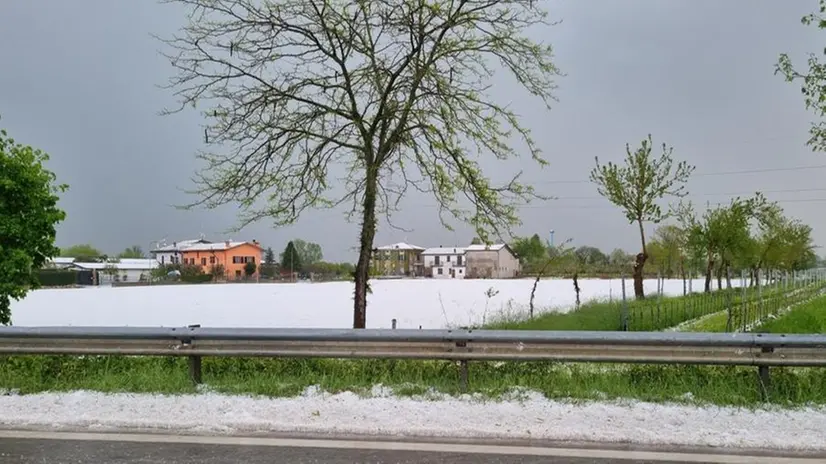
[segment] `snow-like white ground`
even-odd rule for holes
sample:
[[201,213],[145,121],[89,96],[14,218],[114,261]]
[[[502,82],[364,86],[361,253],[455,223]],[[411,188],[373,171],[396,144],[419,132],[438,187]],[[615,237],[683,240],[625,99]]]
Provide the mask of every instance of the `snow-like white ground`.
[[[182,326],[191,324],[228,327],[352,328],[352,304],[353,285],[348,282],[329,283],[186,285],[131,287],[98,287],[74,289],[50,289],[33,291],[22,300],[12,303],[12,322],[18,326]],[[395,318],[399,328],[438,328],[477,325],[505,315],[512,317],[526,314],[534,279],[486,280],[453,280],[420,279],[416,280],[371,280],[372,294],[368,296],[367,328],[389,328]],[[539,311],[568,310],[574,305],[575,295],[571,279],[549,279],[539,281],[534,304]],[[621,280],[580,279],[581,301],[622,297]],[[681,295],[683,288],[682,280],[665,280],[664,295]],[[644,282],[647,294],[656,293],[657,281],[653,279]],[[692,281],[692,290],[702,290],[702,279]],[[626,293],[633,296],[632,281],[626,280]]]
[[51,393],[21,396],[0,396],[0,426],[96,429],[133,428],[204,433],[238,434],[259,432],[324,433],[443,437],[477,437],[642,443],[641,444],[825,450],[826,410],[809,408],[797,410],[746,410],[734,408],[663,405],[636,402],[572,403],[548,400],[538,394],[528,393],[510,400],[486,402],[470,396],[455,398],[396,398],[377,386],[370,397],[364,398],[353,393],[325,394],[310,389],[301,397],[276,399],[209,394],[178,396],[138,394],[105,394],[89,392]]

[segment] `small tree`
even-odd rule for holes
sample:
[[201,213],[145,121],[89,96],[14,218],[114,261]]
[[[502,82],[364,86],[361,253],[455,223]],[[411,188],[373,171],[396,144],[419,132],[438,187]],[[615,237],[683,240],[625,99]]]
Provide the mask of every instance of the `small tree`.
[[50,159],[47,154],[37,149],[18,143],[7,135],[6,130],[0,130],[0,256],[0,326],[11,323],[10,305],[12,299],[22,299],[29,290],[40,286],[35,271],[44,266],[49,258],[57,255],[60,250],[54,244],[57,224],[65,219],[65,214],[57,205],[59,194],[67,189],[66,185],[56,183],[56,176],[43,165]]
[[253,276],[256,272],[257,271],[257,267],[255,263],[251,262],[247,262],[244,266],[244,272],[247,278],[249,278]]
[[99,261],[106,256],[96,248],[89,244],[78,244],[60,250],[60,255],[64,257],[72,257],[81,262],[92,262]]
[[289,270],[291,274],[301,272],[303,268],[301,258],[292,241],[290,241],[281,255],[281,261],[280,266],[282,270]]
[[292,242],[300,258],[302,265],[307,266],[319,262],[323,260],[323,252],[321,247],[319,244],[311,242],[307,242],[301,239],[294,239]]
[[145,258],[146,256],[142,249],[139,245],[134,245],[128,248],[127,248],[117,256],[120,259],[136,259]]
[[645,222],[659,223],[668,217],[670,213],[663,211],[657,202],[667,196],[682,197],[686,195],[685,185],[694,169],[684,161],[680,162],[674,168],[672,154],[673,148],[662,145],[662,155],[658,158],[651,158],[652,142],[650,134],[647,139],[643,140],[639,149],[632,153],[628,144],[626,146],[626,157],[624,167],[610,162],[606,165],[601,165],[597,156],[596,167],[591,171],[590,178],[597,187],[599,194],[623,210],[629,223],[638,225],[641,243],[641,252],[636,256],[633,271],[635,297],[639,299],[644,298],[643,269],[648,256],[644,227]]
[[264,264],[271,265],[276,264],[275,257],[275,255],[271,247],[268,247],[265,251],[264,260]]

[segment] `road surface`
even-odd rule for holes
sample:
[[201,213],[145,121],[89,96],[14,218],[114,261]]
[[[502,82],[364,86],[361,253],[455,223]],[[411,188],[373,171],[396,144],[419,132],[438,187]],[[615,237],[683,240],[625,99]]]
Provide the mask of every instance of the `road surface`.
[[614,463],[623,464],[640,463],[663,464],[692,463],[766,464],[810,464],[825,462],[826,456],[808,457],[786,457],[775,455],[713,454],[709,452],[689,452],[670,450],[640,450],[592,446],[576,448],[512,445],[436,442],[382,441],[220,436],[162,435],[139,433],[103,433],[0,430],[0,464],[67,464],[96,463],[119,464],[211,464],[228,463],[261,464],[278,463],[301,464],[345,464],[360,463],[383,464],[480,464],[484,463],[503,464],[603,464]]

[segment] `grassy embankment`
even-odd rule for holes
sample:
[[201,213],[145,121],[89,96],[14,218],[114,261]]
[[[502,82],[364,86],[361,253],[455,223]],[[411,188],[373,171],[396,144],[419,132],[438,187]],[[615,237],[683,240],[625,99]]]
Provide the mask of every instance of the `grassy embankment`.
[[[627,300],[629,331],[659,331],[675,327],[693,320],[701,321],[719,314],[724,317],[724,328],[728,307],[735,308],[734,327],[743,326],[743,314],[748,317],[765,316],[791,304],[805,300],[822,288],[826,283],[818,282],[795,288],[778,286],[765,287],[759,290],[755,288],[720,290],[710,293],[696,293],[678,297],[658,297],[652,294],[643,300],[636,300],[631,297]],[[516,318],[495,320],[484,327],[494,329],[543,330],[586,330],[607,331],[622,330],[623,302],[618,300],[608,301],[589,301],[576,310],[565,313],[551,312],[541,314],[532,319]]]
[[763,323],[774,319],[778,313],[794,308],[791,312],[796,312],[799,308],[826,303],[821,296],[826,285],[822,282],[817,282],[803,287],[799,287],[790,291],[781,293],[775,292],[761,298],[754,297],[742,299],[731,305],[731,311],[725,308],[717,312],[682,325],[679,329],[683,331],[704,332],[763,331],[757,328]]
[[[497,398],[517,387],[538,391],[550,398],[591,399],[599,400],[621,398],[655,401],[670,401],[749,406],[763,403],[754,368],[689,366],[623,366],[584,364],[471,362],[469,369],[469,390],[489,398]],[[294,396],[313,385],[330,392],[347,390],[368,394],[372,386],[381,384],[391,388],[399,395],[416,395],[433,391],[450,394],[459,394],[459,377],[456,363],[440,361],[409,361],[204,358],[203,363],[204,382],[211,391],[235,394],[258,394],[272,396]],[[19,356],[6,358],[0,365],[0,390],[16,390],[22,393],[86,389],[107,392],[193,393],[198,390],[190,383],[185,358],[119,357]],[[743,294],[720,292],[683,298],[663,298],[657,306],[656,298],[628,303],[632,330],[657,330],[673,326],[691,318],[719,311],[730,297],[735,304]],[[795,369],[773,368],[769,402],[787,406],[826,403],[826,369]],[[500,324],[508,328],[574,330],[617,330],[620,323],[620,304],[598,302],[584,305],[580,310],[565,314],[547,314],[528,322]],[[764,290],[763,297],[778,300],[773,307],[781,307],[782,290]]]
[[800,305],[785,313],[775,318],[770,318],[762,324],[755,328],[754,332],[774,333],[797,334],[821,334],[826,333],[826,296],[820,296]]

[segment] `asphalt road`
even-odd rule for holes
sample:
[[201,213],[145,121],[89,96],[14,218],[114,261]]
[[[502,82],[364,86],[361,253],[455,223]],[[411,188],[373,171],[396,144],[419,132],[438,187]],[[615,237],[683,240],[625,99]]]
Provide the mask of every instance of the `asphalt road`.
[[229,463],[262,464],[278,463],[293,464],[347,464],[360,463],[383,464],[507,464],[538,464],[542,463],[565,464],[601,464],[611,462],[626,464],[651,461],[606,460],[589,458],[551,458],[544,456],[531,456],[507,455],[493,456],[482,454],[444,453],[404,451],[333,449],[223,445],[135,443],[111,442],[16,439],[0,440],[0,462],[20,464],[67,464],[94,463],[123,464],[152,463],[175,464],[218,464]]
[[807,464],[824,461],[822,456],[818,459],[785,458],[780,456],[747,456],[732,454],[710,454],[667,451],[638,451],[625,449],[585,448],[565,448],[488,445],[461,443],[429,443],[349,440],[190,436],[113,433],[85,433],[0,431],[0,464],[83,464],[88,463],[127,464],[208,464],[231,463],[257,464],[272,463],[307,464],[346,464],[359,463],[382,464],[479,464],[483,463],[504,464],[576,464],[641,463],[662,464],[695,463],[764,464]]

